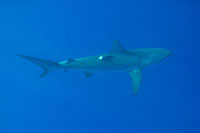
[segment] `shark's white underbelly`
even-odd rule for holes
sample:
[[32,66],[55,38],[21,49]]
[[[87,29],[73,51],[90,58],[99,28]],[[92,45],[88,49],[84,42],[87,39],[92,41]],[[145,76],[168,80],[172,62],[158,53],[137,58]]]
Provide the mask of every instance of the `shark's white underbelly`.
[[73,69],[71,70],[85,71],[95,73],[104,73],[117,72],[121,72],[128,71],[138,68],[138,66],[136,65],[123,65],[125,66],[121,65],[108,65],[110,66],[104,65],[106,66],[89,66],[79,67],[81,66],[77,67],[67,68],[68,70]]

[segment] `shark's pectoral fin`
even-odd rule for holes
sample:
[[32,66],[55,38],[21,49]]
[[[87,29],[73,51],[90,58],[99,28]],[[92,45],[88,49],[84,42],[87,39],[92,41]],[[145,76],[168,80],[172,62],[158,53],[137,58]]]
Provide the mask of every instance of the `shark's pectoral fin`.
[[86,72],[84,73],[86,78],[90,78],[93,74],[94,73]]
[[130,77],[131,76],[133,88],[133,95],[137,95],[139,88],[141,80],[142,74],[142,70],[140,69],[135,69],[129,72]]

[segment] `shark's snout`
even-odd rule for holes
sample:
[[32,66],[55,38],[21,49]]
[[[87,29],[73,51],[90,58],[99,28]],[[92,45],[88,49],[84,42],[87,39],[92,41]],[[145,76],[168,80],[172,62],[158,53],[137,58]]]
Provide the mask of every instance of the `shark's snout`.
[[152,59],[152,62],[158,62],[166,58],[171,55],[172,55],[172,51],[168,49],[154,49],[153,53],[151,54],[150,55]]
[[161,50],[160,56],[161,54],[162,58],[165,58],[171,55],[172,55],[172,51],[168,49],[165,49]]

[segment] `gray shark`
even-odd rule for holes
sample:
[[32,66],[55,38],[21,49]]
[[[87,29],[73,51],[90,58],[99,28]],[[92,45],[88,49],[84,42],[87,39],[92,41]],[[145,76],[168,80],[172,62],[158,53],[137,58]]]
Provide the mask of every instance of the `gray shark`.
[[20,55],[19,56],[36,64],[40,66],[40,67],[44,69],[44,71],[40,76],[40,77],[44,77],[45,76],[51,71],[55,69],[61,69],[65,71],[72,70],[72,69],[79,70],[83,71],[88,79],[90,77],[94,74],[92,73],[103,72],[128,72],[132,80],[133,95],[137,95],[140,84],[142,75],[142,70],[147,66],[151,65],[151,64],[159,62],[164,59],[170,55],[171,55],[171,51],[167,49],[159,48],[139,49],[129,50],[125,49],[119,41],[114,41],[111,51],[107,53],[98,55],[75,59],[70,59],[63,61],[57,63],[52,61],[33,57],[30,56]]

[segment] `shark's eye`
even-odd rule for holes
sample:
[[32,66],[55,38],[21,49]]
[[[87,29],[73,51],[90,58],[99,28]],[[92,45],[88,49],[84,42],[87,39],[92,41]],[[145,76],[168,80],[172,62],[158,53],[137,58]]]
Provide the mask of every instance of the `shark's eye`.
[[100,55],[99,60],[102,60],[103,58],[103,56],[101,56]]

